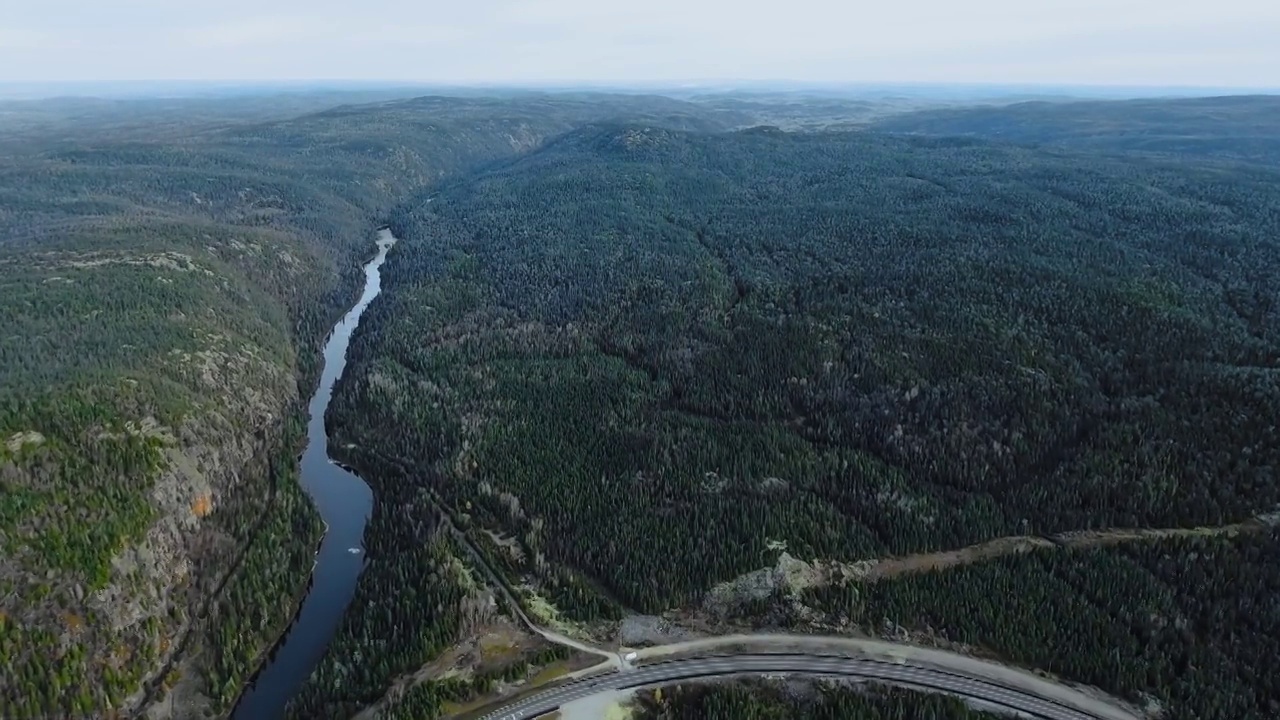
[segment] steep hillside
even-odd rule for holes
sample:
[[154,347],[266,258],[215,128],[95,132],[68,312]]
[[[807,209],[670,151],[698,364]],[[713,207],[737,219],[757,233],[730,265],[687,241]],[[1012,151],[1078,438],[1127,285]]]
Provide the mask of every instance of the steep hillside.
[[[373,231],[406,193],[462,171],[523,152],[586,121],[628,115],[681,125],[706,126],[687,106],[660,98],[564,98],[530,95],[509,100],[429,98],[331,110],[290,120],[203,131],[195,114],[183,141],[68,141],[30,146],[0,162],[0,505],[0,710],[4,718],[99,717],[138,706],[186,673],[216,712],[226,708],[288,617],[306,576],[318,523],[295,483],[293,457],[300,441],[298,403],[316,381],[319,343],[337,316],[353,301],[360,262],[372,252]],[[200,664],[172,664],[182,651],[203,646]]]
[[[1280,439],[1274,419],[1280,411],[1280,174],[1256,166],[1047,152],[968,139],[905,138],[870,133],[793,135],[769,128],[700,135],[645,125],[600,125],[569,134],[517,161],[444,186],[393,216],[403,241],[384,277],[384,298],[367,316],[333,410],[336,436],[390,504],[370,530],[389,554],[373,558],[358,592],[384,599],[419,566],[393,548],[419,546],[437,496],[521,593],[530,613],[564,630],[599,630],[626,613],[700,610],[718,600],[713,587],[789,558],[853,563],[870,558],[960,546],[1000,536],[1112,527],[1211,526],[1246,519],[1280,504]],[[333,666],[374,646],[385,664],[421,662],[395,628],[437,626],[430,607],[381,600],[368,616],[348,618]],[[359,700],[323,674],[310,688],[306,708]],[[715,611],[757,620],[772,607],[767,599]]]

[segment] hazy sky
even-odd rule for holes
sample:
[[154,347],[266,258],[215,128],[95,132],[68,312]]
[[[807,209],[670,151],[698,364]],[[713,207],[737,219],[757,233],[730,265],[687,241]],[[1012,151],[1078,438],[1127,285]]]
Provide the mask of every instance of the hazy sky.
[[1280,3],[1275,0],[681,0],[221,0],[0,0],[0,81],[183,79],[370,79],[469,82],[566,80],[785,79],[821,81],[887,81],[1280,86]]

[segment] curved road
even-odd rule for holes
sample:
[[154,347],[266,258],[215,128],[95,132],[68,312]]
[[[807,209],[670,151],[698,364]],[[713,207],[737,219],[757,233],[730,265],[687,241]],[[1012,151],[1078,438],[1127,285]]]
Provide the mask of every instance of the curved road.
[[[510,606],[522,624],[548,641],[605,658],[600,664],[571,673],[564,682],[507,703],[482,716],[479,720],[529,720],[561,708],[564,704],[602,692],[656,686],[672,682],[740,675],[795,675],[873,681],[925,691],[942,692],[1008,709],[1037,720],[1138,720],[1138,716],[1103,698],[1024,672],[953,653],[878,640],[838,637],[757,634],[748,636],[717,636],[636,650],[644,664],[635,667],[620,651],[592,646],[535,624],[526,614],[510,588],[489,565],[467,535],[453,523],[454,512],[441,498],[431,491],[431,498],[442,512],[444,522]],[[833,655],[811,643],[853,645],[857,654],[872,653],[887,659]],[[784,643],[792,647],[786,651],[762,652],[745,650],[743,644]],[[675,653],[685,655],[677,659],[651,660]],[[726,648],[713,657],[714,646]]]
[[1098,720],[1101,716],[1013,687],[932,667],[901,662],[854,659],[846,657],[798,654],[739,654],[672,660],[640,666],[630,670],[582,678],[547,689],[506,705],[483,716],[480,720],[528,720],[553,711],[572,701],[605,691],[637,688],[687,680],[749,674],[790,674],[814,677],[834,677],[877,681],[889,684],[952,694],[1016,711],[1040,720]]

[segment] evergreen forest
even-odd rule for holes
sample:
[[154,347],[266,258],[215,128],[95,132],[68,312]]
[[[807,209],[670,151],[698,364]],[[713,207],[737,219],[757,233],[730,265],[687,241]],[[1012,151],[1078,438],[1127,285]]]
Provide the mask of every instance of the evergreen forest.
[[[363,573],[332,640],[286,711],[289,718],[438,718],[550,679],[566,667],[570,650],[531,635],[499,662],[427,673],[498,623],[530,624],[614,648],[637,616],[723,633],[765,629],[883,636],[980,655],[1095,687],[1167,719],[1258,720],[1280,716],[1280,572],[1280,103],[1268,97],[995,104],[921,109],[895,102],[768,93],[642,94],[503,92],[409,98],[391,90],[198,100],[0,102],[0,718],[225,717],[267,660],[305,595],[323,525],[298,466],[325,336],[357,299],[378,228],[399,237],[382,268],[382,292],[363,315],[326,418],[331,458],[353,468],[374,492]],[[956,700],[897,689],[753,683],[673,686],[637,698],[641,718],[983,718]],[[763,571],[774,585],[740,594]]]
[[[355,465],[423,489],[519,591],[523,606],[550,621],[590,629],[627,615],[696,611],[712,587],[775,563],[779,546],[795,558],[843,563],[959,548],[995,538],[1134,528],[1217,528],[1277,509],[1280,244],[1280,178],[1270,166],[1226,158],[1135,153],[1121,157],[962,138],[865,132],[789,133],[765,126],[715,135],[634,123],[585,126],[528,155],[439,187],[398,209],[391,226],[402,239],[384,273],[384,295],[367,315],[333,408],[333,430]],[[1129,696],[1144,690],[1186,704],[1168,672],[1134,655],[1120,655],[1146,683],[1105,674],[1091,646],[1073,663],[956,630],[954,638],[1034,667],[1047,664]],[[902,625],[938,629],[920,607],[904,601],[889,613]],[[379,527],[397,547],[413,544],[421,534],[402,520]],[[967,607],[964,590],[920,593],[958,613]],[[404,572],[393,558],[364,581],[389,584]],[[1273,694],[1261,691],[1243,706],[1264,713]],[[991,627],[1019,632],[996,605]],[[1239,596],[1263,596],[1268,586],[1260,580]],[[946,579],[925,574],[895,590]],[[1259,648],[1277,646],[1273,628]]]

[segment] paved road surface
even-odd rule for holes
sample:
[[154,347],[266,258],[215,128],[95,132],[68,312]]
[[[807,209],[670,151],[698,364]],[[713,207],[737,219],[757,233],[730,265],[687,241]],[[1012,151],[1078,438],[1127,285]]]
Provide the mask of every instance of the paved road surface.
[[744,674],[787,674],[817,677],[837,677],[864,679],[967,697],[1021,712],[1039,720],[1095,720],[1098,716],[1015,688],[926,666],[818,655],[745,654],[737,655],[672,660],[640,666],[626,672],[615,672],[579,680],[553,687],[502,707],[483,716],[482,720],[527,720],[552,711],[567,703],[602,691],[658,685],[685,680]]

